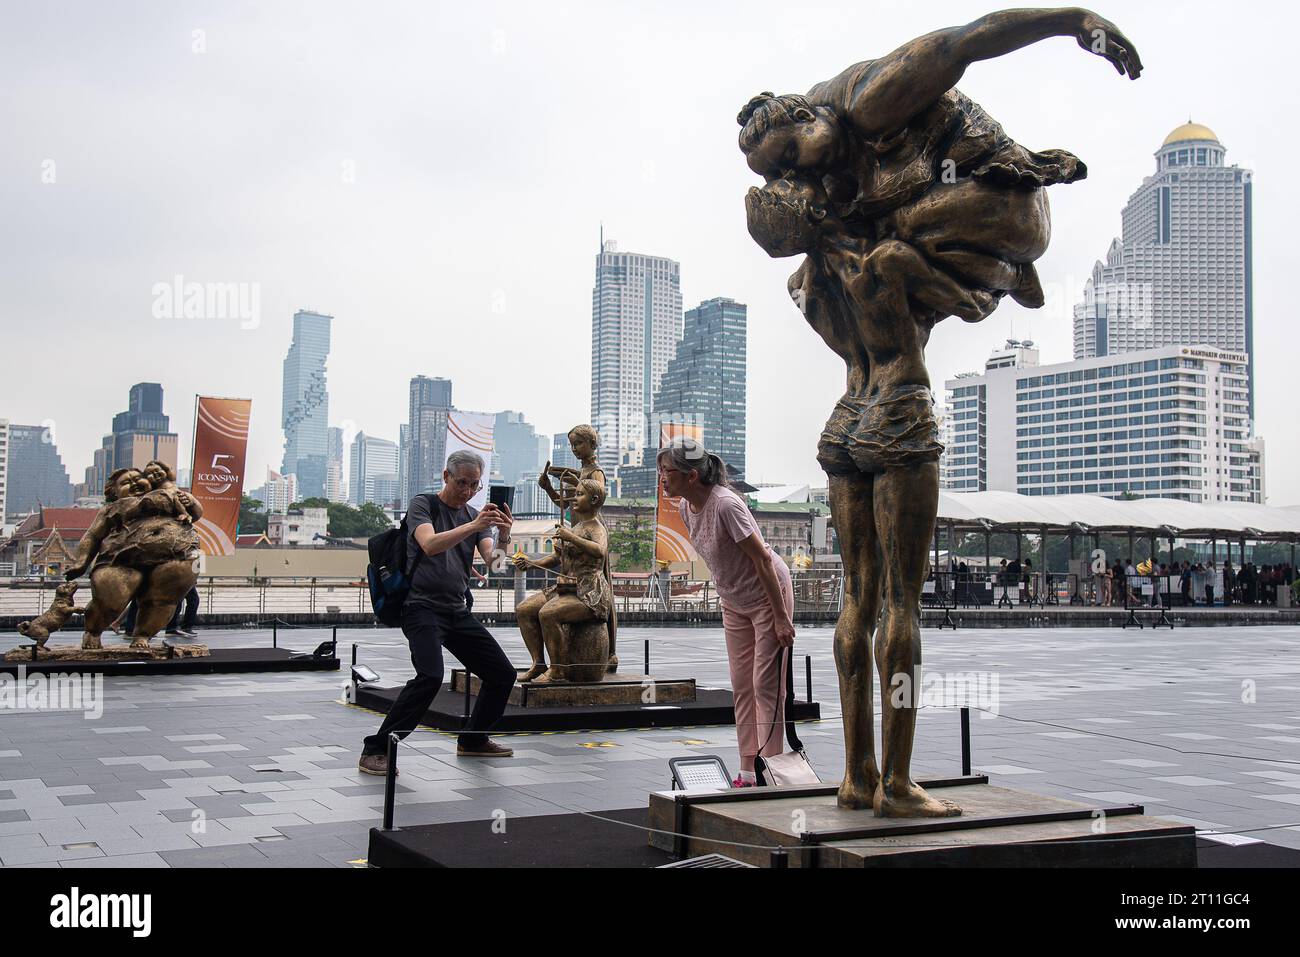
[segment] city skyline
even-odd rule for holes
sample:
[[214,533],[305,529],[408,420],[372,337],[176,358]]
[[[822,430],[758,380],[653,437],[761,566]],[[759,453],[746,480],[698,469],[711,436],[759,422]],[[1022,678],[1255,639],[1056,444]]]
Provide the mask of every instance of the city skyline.
[[[684,302],[722,293],[748,303],[751,331],[748,469],[751,480],[825,484],[815,461],[816,437],[844,379],[782,292],[793,262],[766,261],[745,234],[742,198],[752,181],[735,146],[734,112],[760,88],[803,91],[843,63],[882,53],[901,40],[987,12],[983,4],[940,3],[919,11],[812,4],[808,13],[858,27],[816,45],[769,26],[780,6],[760,3],[703,9],[688,30],[612,4],[600,27],[563,31],[524,6],[500,21],[470,10],[384,12],[358,32],[319,14],[307,28],[289,7],[252,17],[245,11],[157,11],[110,53],[78,39],[79,56],[51,54],[50,35],[94,36],[112,27],[112,14],[89,7],[72,22],[42,10],[16,10],[0,59],[16,94],[1,107],[16,146],[0,158],[0,195],[19,228],[0,242],[0,309],[14,354],[37,355],[58,340],[64,373],[80,385],[67,395],[31,392],[20,373],[0,385],[0,415],[19,422],[53,421],[68,472],[81,476],[123,391],[144,377],[162,383],[187,465],[194,393],[253,397],[248,475],[279,464],[280,424],[274,388],[294,308],[313,302],[336,316],[329,374],[333,424],[395,437],[410,377],[421,374],[453,379],[464,408],[523,410],[540,434],[567,429],[590,410],[584,338],[590,322],[591,252],[601,221],[623,248],[654,251],[681,263]],[[1283,52],[1279,36],[1256,36],[1246,16],[1219,22],[1215,40],[1224,48],[1255,47],[1230,73],[1188,70],[1214,6],[1125,11],[1125,21],[1150,69],[1119,98],[1103,63],[1061,55],[1066,38],[971,68],[958,86],[1033,147],[1057,145],[1076,151],[1089,165],[1089,178],[1051,197],[1057,234],[1040,267],[1049,305],[1036,314],[1005,303],[988,321],[934,337],[927,359],[935,388],[1010,335],[1037,340],[1048,364],[1072,355],[1072,311],[1095,260],[1115,235],[1115,214],[1151,169],[1151,146],[1189,116],[1213,129],[1243,168],[1255,170],[1255,307],[1257,432],[1269,437],[1267,488],[1270,504],[1300,504],[1300,451],[1288,428],[1287,350],[1268,347],[1286,334],[1286,240],[1295,202],[1278,165],[1295,152],[1297,131],[1271,121],[1265,96]],[[197,282],[257,285],[258,318],[159,319],[151,311],[154,285],[178,275]],[[479,144],[470,160],[447,155],[438,89],[454,89],[468,77],[499,110],[468,111],[456,134]],[[530,205],[574,169],[583,170],[584,188],[568,192],[564,217],[532,217]],[[112,214],[114,191],[144,178],[152,184],[129,223]],[[170,339],[170,359],[146,360],[120,340],[142,334]],[[326,68],[344,48],[362,70],[389,77],[359,84]],[[589,131],[572,118],[590,109],[619,119],[612,127]],[[158,102],[137,105],[134,91],[169,76]],[[445,57],[416,56],[420,36],[437,36]],[[160,114],[172,117],[167,138],[150,133]],[[191,33],[206,29],[206,53],[192,52]],[[662,110],[660,104],[690,100],[692,110]],[[273,106],[260,95],[269,84],[280,90]]]

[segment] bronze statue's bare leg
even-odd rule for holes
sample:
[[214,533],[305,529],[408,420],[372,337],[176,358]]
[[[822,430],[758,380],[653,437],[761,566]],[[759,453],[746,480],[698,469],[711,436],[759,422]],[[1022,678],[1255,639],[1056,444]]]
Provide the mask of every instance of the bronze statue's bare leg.
[[[956,816],[961,812],[956,804],[931,797],[910,779],[910,766],[920,689],[921,644],[920,635],[920,596],[928,567],[928,553],[937,512],[938,492],[938,463],[930,462],[915,466],[893,469],[875,477],[874,513],[886,570],[883,616],[875,650],[882,688],[882,776],[873,801],[877,815],[888,817]],[[897,676],[906,682],[909,693],[897,708],[892,701]]]
[[834,652],[839,682],[846,751],[845,774],[836,799],[840,807],[870,808],[880,777],[874,749],[873,712],[874,706],[871,644],[880,605],[882,570],[872,505],[872,476],[860,474],[828,476],[830,503],[840,544],[845,578],[843,607],[835,627]]
[[594,620],[591,608],[574,595],[556,595],[544,605],[539,615],[547,653],[552,666],[535,681],[542,683],[568,678],[567,664],[602,664],[598,662],[568,662],[565,646],[565,638],[562,626],[566,624]]
[[122,613],[139,589],[144,577],[143,573],[134,569],[112,566],[104,566],[91,572],[92,599],[86,606],[82,649],[98,649],[102,647],[101,635]]
[[518,626],[525,645],[531,657],[531,665],[527,672],[519,678],[520,682],[532,681],[547,671],[543,633],[539,613],[546,602],[546,595],[539,593],[527,599],[516,608]]
[[148,580],[136,597],[139,605],[136,628],[131,641],[131,647],[148,647],[149,640],[166,626],[171,619],[179,603],[194,584],[196,575],[193,563],[185,560],[172,560],[156,566],[149,572]]
[[130,637],[132,647],[147,648],[150,639],[167,626],[175,612],[177,603],[157,600],[145,597],[138,597],[139,608],[134,632]]

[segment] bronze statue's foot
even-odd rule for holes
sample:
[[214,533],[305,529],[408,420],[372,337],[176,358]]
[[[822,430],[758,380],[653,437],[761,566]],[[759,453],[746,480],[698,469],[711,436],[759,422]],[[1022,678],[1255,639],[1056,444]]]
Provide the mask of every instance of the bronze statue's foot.
[[877,788],[874,796],[873,807],[877,816],[902,818],[921,817],[950,817],[961,816],[961,807],[953,802],[933,797],[915,784],[909,781],[905,786],[891,788],[887,794],[883,781]]
[[610,655],[607,666],[607,673],[616,673],[619,663],[618,655]]
[[129,647],[133,649],[148,649],[150,646],[150,642],[148,638],[144,637],[136,637],[131,640]]
[[539,678],[547,669],[546,663],[536,663],[517,680],[521,683],[534,681]]
[[88,634],[83,636],[81,646],[83,650],[97,650],[102,648],[102,644],[100,636],[93,636]]
[[549,668],[532,680],[535,683],[543,684],[550,683],[563,679],[555,674],[555,668]]
[[837,805],[842,808],[851,809],[868,809],[873,807],[874,796],[878,785],[878,775],[864,780],[855,780],[846,774],[839,788],[837,795]]

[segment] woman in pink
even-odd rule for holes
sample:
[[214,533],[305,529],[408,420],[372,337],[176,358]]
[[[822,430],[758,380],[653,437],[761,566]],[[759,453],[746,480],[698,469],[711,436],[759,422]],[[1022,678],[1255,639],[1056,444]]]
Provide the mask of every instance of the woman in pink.
[[735,787],[755,785],[755,757],[761,752],[765,756],[780,754],[785,746],[783,734],[785,686],[782,664],[794,639],[792,583],[789,569],[764,541],[745,501],[728,486],[724,462],[690,438],[679,438],[657,454],[660,481],[667,495],[680,498],[680,512],[694,547],[708,565],[720,598],[730,668],[741,768]]

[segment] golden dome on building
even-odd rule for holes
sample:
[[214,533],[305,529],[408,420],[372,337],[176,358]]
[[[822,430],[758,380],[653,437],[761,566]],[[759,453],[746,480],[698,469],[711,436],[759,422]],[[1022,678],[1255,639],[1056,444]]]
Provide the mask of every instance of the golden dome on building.
[[1206,126],[1192,122],[1189,118],[1189,121],[1173,130],[1163,141],[1162,147],[1166,147],[1176,143],[1195,140],[1219,142],[1218,138],[1215,133]]

